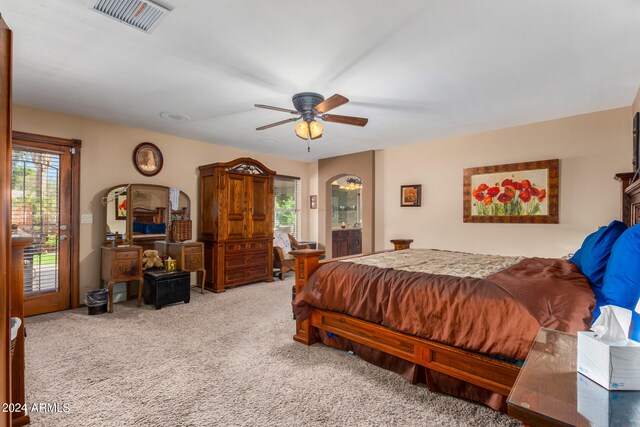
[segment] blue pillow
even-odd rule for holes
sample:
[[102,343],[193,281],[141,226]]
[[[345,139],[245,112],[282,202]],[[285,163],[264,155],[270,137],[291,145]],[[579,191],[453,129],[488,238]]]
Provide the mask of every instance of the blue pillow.
[[586,237],[581,247],[569,261],[575,263],[583,274],[587,277],[593,287],[602,287],[606,268],[614,244],[627,228],[625,224],[619,221],[614,220],[606,227],[602,228]]
[[599,230],[592,233],[585,238],[581,246],[573,255],[569,260],[570,261],[577,265],[580,270],[581,272],[582,270],[582,264],[583,248],[589,244],[590,239],[591,239],[598,234],[598,232],[607,227],[603,227],[599,229]]
[[[635,341],[640,342],[640,314],[637,312],[632,310],[632,322],[630,328],[629,334],[629,338]],[[607,304],[602,293],[602,288],[593,288],[594,293],[596,298],[596,304],[595,308],[592,312],[593,316],[592,324],[600,316],[601,312],[601,307]]]
[[604,278],[604,285],[602,288],[602,293],[605,303],[622,307],[634,311],[640,297],[640,225],[635,225],[624,232],[615,243],[613,247]]
[[601,307],[605,305],[606,305],[604,297],[602,294],[602,288],[594,288],[596,287],[592,288],[592,289],[595,295],[596,303],[596,305],[592,313],[593,315],[592,323],[600,316],[601,312]]

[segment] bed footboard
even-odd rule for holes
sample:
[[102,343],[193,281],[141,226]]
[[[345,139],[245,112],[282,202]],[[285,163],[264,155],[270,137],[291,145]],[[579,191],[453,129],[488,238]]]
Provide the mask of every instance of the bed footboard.
[[[325,250],[306,249],[302,249],[288,252],[295,258],[295,290],[296,296],[307,282],[308,278],[323,264],[336,261],[340,259],[359,257],[359,255],[337,258],[321,262],[320,257],[325,254]],[[301,322],[296,319],[296,333],[293,338],[297,341],[306,345],[311,345],[318,341],[317,329],[311,326],[311,324],[308,320]],[[394,245],[394,250],[409,249],[413,240],[409,239],[396,239],[391,241]]]

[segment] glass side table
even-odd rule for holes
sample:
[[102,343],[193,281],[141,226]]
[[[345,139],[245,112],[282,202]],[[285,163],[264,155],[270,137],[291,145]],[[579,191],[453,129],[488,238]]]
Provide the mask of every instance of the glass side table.
[[631,426],[640,425],[640,391],[609,391],[577,372],[577,335],[541,328],[513,387],[508,399],[508,414],[530,426]]

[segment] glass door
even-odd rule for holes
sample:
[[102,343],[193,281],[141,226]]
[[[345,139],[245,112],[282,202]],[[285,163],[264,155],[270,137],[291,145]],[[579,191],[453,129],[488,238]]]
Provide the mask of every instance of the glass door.
[[34,237],[34,243],[24,251],[24,273],[25,315],[39,314],[68,308],[70,304],[70,248],[71,154],[69,148],[56,146],[36,148],[14,144],[12,152],[12,227],[17,229]]

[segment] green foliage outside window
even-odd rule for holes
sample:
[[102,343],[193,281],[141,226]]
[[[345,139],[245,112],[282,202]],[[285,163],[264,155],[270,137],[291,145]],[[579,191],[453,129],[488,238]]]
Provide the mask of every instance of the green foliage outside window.
[[275,228],[278,228],[288,226],[294,227],[296,220],[296,203],[294,194],[278,194],[275,199]]

